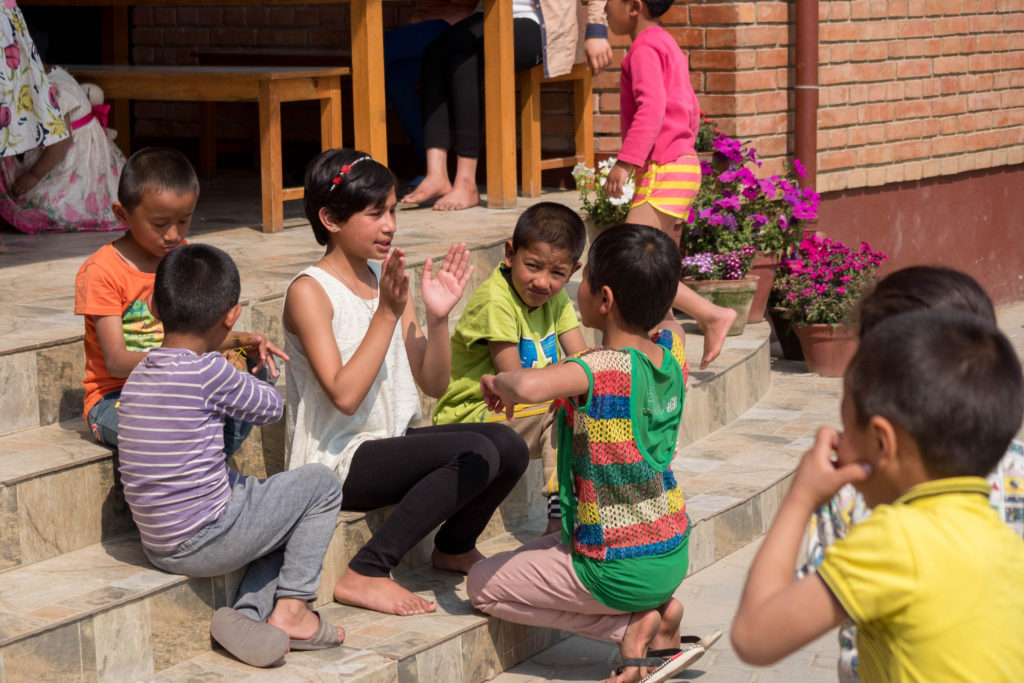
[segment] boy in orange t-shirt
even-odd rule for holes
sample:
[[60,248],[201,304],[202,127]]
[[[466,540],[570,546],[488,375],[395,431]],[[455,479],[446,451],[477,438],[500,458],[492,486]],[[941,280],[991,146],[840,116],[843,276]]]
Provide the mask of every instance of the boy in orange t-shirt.
[[[100,248],[83,263],[76,277],[74,313],[85,316],[84,342],[86,361],[84,416],[98,442],[117,448],[118,424],[117,409],[121,388],[131,371],[149,349],[160,346],[163,339],[163,327],[150,305],[157,265],[166,253],[184,244],[198,197],[198,179],[186,157],[176,150],[164,148],[145,148],[132,155],[122,170],[118,188],[118,201],[111,204],[114,215],[127,230],[120,238]],[[267,366],[273,378],[278,375],[271,354],[287,359],[281,350],[260,335],[238,332],[231,335],[225,343],[225,352],[236,352],[238,364],[242,363],[247,355],[257,360],[250,369],[257,373]],[[225,452],[229,455],[236,450],[252,427],[244,423],[232,424],[230,420],[225,430]]]

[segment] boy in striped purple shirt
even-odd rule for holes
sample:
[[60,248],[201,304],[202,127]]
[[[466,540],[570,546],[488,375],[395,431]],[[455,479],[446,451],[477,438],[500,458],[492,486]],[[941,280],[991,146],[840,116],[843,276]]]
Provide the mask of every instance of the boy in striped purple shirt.
[[132,370],[120,397],[119,466],[126,497],[148,558],[158,569],[191,576],[219,576],[249,564],[233,608],[220,608],[211,620],[211,635],[242,662],[265,667],[281,661],[288,649],[320,649],[339,645],[344,631],[323,621],[305,604],[316,596],[324,556],[336,525],[341,496],[340,482],[328,467],[312,464],[262,480],[243,476],[227,468],[224,450],[224,418],[230,417],[261,425],[277,421],[283,413],[283,400],[272,386],[236,368],[218,352],[240,314],[238,270],[227,253],[207,245],[186,245],[167,253],[157,269],[152,304],[164,327],[163,346],[153,350]]

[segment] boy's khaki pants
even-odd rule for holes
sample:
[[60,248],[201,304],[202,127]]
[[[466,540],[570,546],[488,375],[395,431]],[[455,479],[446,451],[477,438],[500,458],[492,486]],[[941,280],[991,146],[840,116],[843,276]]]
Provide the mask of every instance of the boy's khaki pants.
[[550,404],[540,406],[531,406],[529,411],[521,415],[517,414],[512,421],[505,421],[503,415],[492,415],[491,421],[501,421],[509,426],[523,438],[529,449],[531,459],[542,459],[544,482],[543,495],[548,496],[559,491],[556,471],[557,455],[557,432],[555,428],[556,411],[549,410]]

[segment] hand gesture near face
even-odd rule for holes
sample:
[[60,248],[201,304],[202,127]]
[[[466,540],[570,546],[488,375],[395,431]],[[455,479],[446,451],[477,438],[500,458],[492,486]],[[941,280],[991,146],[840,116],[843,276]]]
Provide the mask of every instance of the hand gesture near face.
[[841,464],[834,455],[839,449],[841,435],[835,429],[828,427],[820,427],[813,445],[804,455],[798,467],[791,489],[790,495],[801,497],[812,511],[823,504],[837,493],[841,487],[848,483],[854,484],[865,480],[870,476],[871,468],[867,462],[856,462]]
[[403,250],[399,248],[393,248],[386,256],[383,263],[379,286],[380,307],[392,313],[396,318],[400,318],[406,306],[409,290],[409,275],[404,271],[405,261],[405,255]]
[[427,315],[437,319],[446,317],[463,295],[474,267],[469,265],[470,253],[464,242],[451,246],[442,264],[436,273],[433,273],[433,260],[429,259],[425,262],[421,287],[422,298]]

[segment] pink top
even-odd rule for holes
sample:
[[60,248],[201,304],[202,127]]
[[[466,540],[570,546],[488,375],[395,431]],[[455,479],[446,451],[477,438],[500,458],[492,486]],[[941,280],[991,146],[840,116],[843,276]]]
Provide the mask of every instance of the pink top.
[[662,164],[672,162],[684,154],[693,154],[696,135],[699,127],[699,105],[690,81],[687,58],[668,32],[658,25],[646,29],[636,37],[622,62],[620,94],[622,143],[618,159],[640,167],[649,160]]

